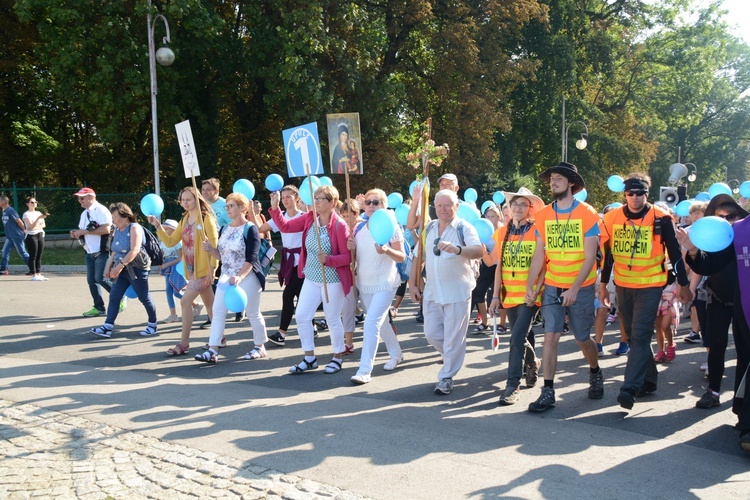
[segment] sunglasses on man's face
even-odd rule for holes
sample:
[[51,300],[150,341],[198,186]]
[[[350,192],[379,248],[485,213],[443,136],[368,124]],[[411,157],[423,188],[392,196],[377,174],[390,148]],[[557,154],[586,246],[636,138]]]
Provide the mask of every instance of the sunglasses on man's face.
[[629,197],[638,196],[642,196],[646,194],[648,192],[644,190],[636,190],[634,191],[628,191],[624,194]]
[[734,221],[738,219],[739,215],[735,213],[731,213],[733,214],[715,214],[716,216],[731,222],[732,221]]
[[380,200],[376,199],[374,200],[365,200],[364,202],[366,206],[371,206],[369,205],[375,206],[379,206],[380,204]]

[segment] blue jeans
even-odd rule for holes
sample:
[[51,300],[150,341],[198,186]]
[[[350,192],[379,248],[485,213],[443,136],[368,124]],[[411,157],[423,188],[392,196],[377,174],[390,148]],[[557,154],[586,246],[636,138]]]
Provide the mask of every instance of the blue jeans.
[[26,265],[28,266],[29,260],[29,255],[25,247],[23,239],[16,240],[6,236],[5,242],[2,249],[2,256],[0,262],[0,270],[6,270],[8,267],[10,257],[11,249],[15,248],[18,253],[23,259]]
[[531,323],[535,314],[538,309],[536,305],[530,307],[524,304],[506,309],[511,328],[507,387],[511,387],[516,388],[520,385],[520,381],[523,373],[523,367],[526,355],[527,336],[531,327]]
[[85,261],[87,268],[87,280],[91,295],[94,301],[94,307],[98,310],[104,312],[105,306],[101,291],[102,287],[108,292],[112,291],[109,283],[104,280],[104,271],[108,257],[106,253],[98,253],[87,253]]
[[136,293],[140,302],[144,305],[148,316],[148,324],[157,325],[156,309],[149,292],[148,281],[149,270],[145,269],[142,270],[133,268],[135,279],[131,279],[130,275],[127,269],[123,269],[111,288],[107,310],[107,314],[105,324],[113,326],[118,315],[120,302],[125,294],[126,290],[131,286]]

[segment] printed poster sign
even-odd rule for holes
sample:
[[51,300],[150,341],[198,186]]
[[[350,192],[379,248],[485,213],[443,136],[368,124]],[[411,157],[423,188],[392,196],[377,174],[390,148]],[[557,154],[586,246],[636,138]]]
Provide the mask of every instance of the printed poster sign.
[[176,133],[180,147],[185,176],[187,178],[200,176],[200,172],[197,154],[189,121],[188,120],[175,124]]
[[320,146],[317,124],[315,122],[284,130],[282,132],[284,146],[288,172],[288,177],[299,177],[308,175],[308,173],[314,175],[321,175],[324,173],[322,164]]
[[363,174],[363,166],[361,154],[362,148],[360,124],[358,113],[327,114],[327,123],[331,164],[331,174]]

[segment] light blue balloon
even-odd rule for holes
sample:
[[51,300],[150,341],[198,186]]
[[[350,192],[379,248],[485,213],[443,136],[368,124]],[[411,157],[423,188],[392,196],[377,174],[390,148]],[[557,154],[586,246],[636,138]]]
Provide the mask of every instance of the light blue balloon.
[[155,194],[151,193],[143,197],[140,203],[140,207],[143,214],[148,217],[152,215],[158,218],[162,213],[164,209],[164,203],[161,197]]
[[400,204],[395,210],[395,215],[398,222],[401,226],[406,226],[408,220],[408,216],[410,208],[408,205]]
[[278,174],[271,174],[266,178],[265,183],[266,189],[271,192],[278,192],[283,188],[284,182],[283,178]]
[[730,187],[724,183],[714,183],[709,187],[708,192],[710,199],[720,194],[726,194],[732,197],[732,192]]
[[316,176],[311,176],[312,184],[313,184],[312,193],[310,190],[310,184],[306,178],[300,183],[299,190],[300,198],[305,204],[309,205],[313,205],[313,195],[316,190],[321,186],[320,181]]
[[476,202],[478,195],[477,191],[473,188],[468,188],[464,193],[464,200],[467,201],[472,202]]
[[485,245],[487,252],[491,254],[493,251],[495,247],[495,241],[494,239],[490,239]]
[[714,216],[707,216],[701,218],[691,225],[691,229],[689,233],[689,237],[692,243],[701,250],[708,252],[717,252],[725,249],[733,242],[734,234],[732,225],[722,218]]
[[413,181],[412,181],[409,187],[409,195],[413,197],[414,190],[418,184],[419,181],[415,180]]
[[609,205],[612,209],[616,209],[622,207],[623,205],[622,203],[618,202],[614,202]]
[[179,263],[175,265],[175,271],[184,278],[185,277],[186,277],[184,265],[183,261],[180,261]]
[[740,185],[739,190],[741,196],[745,198],[750,198],[750,181],[745,181]]
[[457,211],[457,216],[467,221],[467,222],[471,222],[481,217],[481,215],[477,209],[469,203],[465,202],[460,202]]
[[248,198],[248,200],[252,200],[255,194],[255,188],[252,182],[246,179],[239,179],[234,183],[233,188],[233,192],[242,194]]
[[480,210],[481,214],[484,214],[489,207],[491,207],[495,206],[494,202],[489,200],[487,200],[481,205],[481,209]]
[[244,290],[235,285],[229,287],[225,292],[224,297],[225,305],[230,312],[237,313],[244,311],[247,305],[247,296]]
[[585,202],[587,198],[587,191],[585,188],[575,194],[574,198],[581,202]]
[[384,245],[391,241],[396,231],[396,221],[394,213],[386,209],[378,209],[369,217],[369,231],[374,241],[379,245]]
[[675,212],[678,216],[685,217],[689,215],[689,211],[692,204],[691,200],[684,200],[679,202],[675,208]]
[[695,200],[698,201],[708,201],[712,198],[711,197],[708,192],[701,192],[696,195]]
[[500,205],[505,201],[505,197],[503,193],[504,192],[498,191],[493,194],[493,200],[496,205]]
[[387,196],[388,207],[394,209],[398,208],[403,202],[403,197],[400,193],[394,192]]
[[470,222],[476,229],[481,243],[486,244],[492,240],[492,236],[494,232],[494,228],[492,224],[489,220],[483,218],[479,218],[474,220]]
[[617,175],[613,175],[608,178],[607,183],[609,189],[614,192],[621,192],[625,190],[624,180],[621,176]]
[[322,176],[321,178],[320,176],[320,183],[321,185],[325,185],[332,186],[333,184],[333,182],[331,178],[326,176]]
[[131,284],[125,292],[125,296],[131,299],[133,299],[137,298],[137,294],[135,290],[133,288]]

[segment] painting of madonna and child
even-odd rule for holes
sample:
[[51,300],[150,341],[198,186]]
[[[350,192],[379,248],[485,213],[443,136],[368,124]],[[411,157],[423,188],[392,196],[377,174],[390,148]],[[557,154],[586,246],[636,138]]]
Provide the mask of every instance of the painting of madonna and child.
[[363,165],[361,155],[362,148],[360,126],[358,113],[327,114],[327,125],[329,141],[329,150],[331,162],[331,174],[363,174]]

